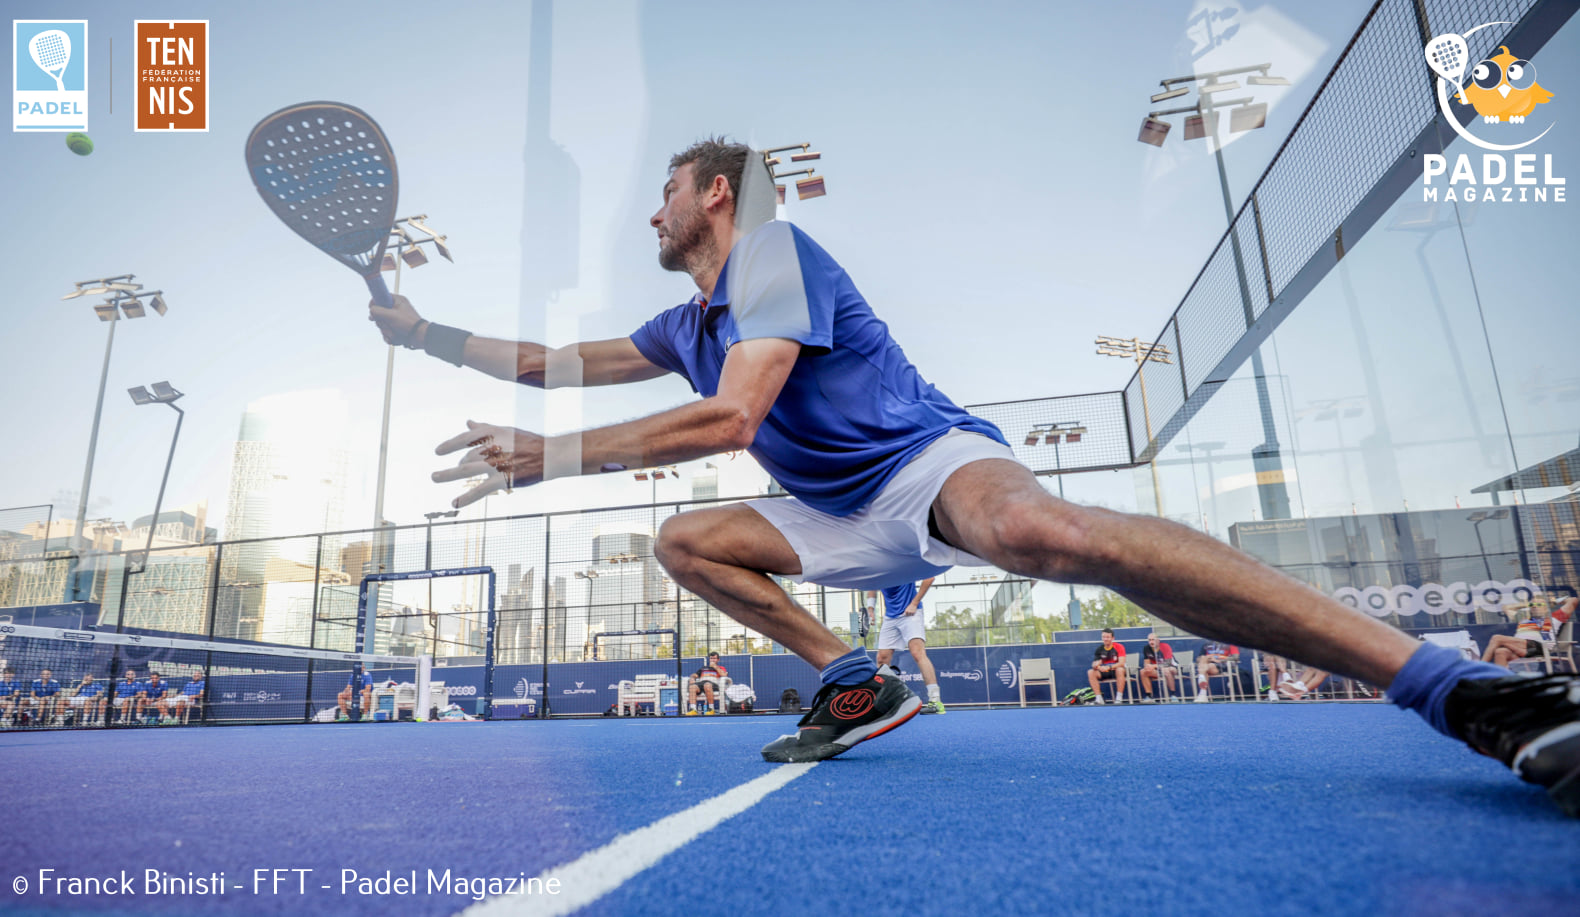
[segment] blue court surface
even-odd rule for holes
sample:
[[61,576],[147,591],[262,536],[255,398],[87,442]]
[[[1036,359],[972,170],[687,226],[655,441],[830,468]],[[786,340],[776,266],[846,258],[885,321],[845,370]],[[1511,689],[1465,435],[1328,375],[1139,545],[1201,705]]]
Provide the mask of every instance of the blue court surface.
[[[1552,914],[1580,912],[1580,871],[1573,867],[1580,824],[1562,817],[1541,792],[1388,705],[1294,703],[951,712],[922,718],[821,765],[767,765],[756,749],[795,724],[788,715],[639,721],[325,725],[5,734],[0,739],[7,800],[0,840],[0,912],[15,914],[459,914],[770,914],[991,912],[1041,914]],[[224,874],[222,895],[158,883],[161,874],[184,879]],[[513,879],[532,893],[486,897],[489,879]],[[90,894],[89,877],[114,877],[117,894]],[[556,878],[557,895],[522,880]]]

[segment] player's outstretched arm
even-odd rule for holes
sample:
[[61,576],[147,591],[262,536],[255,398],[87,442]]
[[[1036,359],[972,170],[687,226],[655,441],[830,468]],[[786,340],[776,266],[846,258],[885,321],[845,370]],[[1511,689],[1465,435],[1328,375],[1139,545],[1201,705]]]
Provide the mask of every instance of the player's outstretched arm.
[[370,302],[369,317],[378,327],[385,342],[420,350],[454,365],[469,367],[500,379],[541,388],[557,388],[617,384],[654,378],[668,372],[648,361],[628,338],[573,344],[553,349],[540,344],[482,337],[463,330],[429,322],[419,315],[406,297],[396,295],[393,307],[385,308]]
[[532,432],[468,421],[467,430],[439,444],[435,452],[442,456],[466,449],[455,467],[434,472],[431,479],[440,483],[486,475],[487,479],[452,502],[459,508],[493,491],[534,484],[553,478],[653,466],[691,460],[750,446],[760,424],[772,406],[802,349],[796,341],[767,338],[739,342],[729,350],[715,396],[644,418],[597,429],[547,438]]

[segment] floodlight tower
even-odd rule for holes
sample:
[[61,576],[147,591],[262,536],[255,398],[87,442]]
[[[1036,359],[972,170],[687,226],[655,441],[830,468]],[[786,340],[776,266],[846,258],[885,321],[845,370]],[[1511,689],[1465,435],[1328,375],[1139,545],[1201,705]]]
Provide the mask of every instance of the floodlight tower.
[[[1211,138],[1229,227],[1230,239],[1247,329],[1255,323],[1255,314],[1238,233],[1234,231],[1235,215],[1218,128],[1220,110],[1231,105],[1230,128],[1231,134],[1265,127],[1268,105],[1248,97],[1215,102],[1219,93],[1240,89],[1239,81],[1222,78],[1253,73],[1246,81],[1249,86],[1289,87],[1288,79],[1270,75],[1270,63],[1161,80],[1163,91],[1151,96],[1153,104],[1189,94],[1188,84],[1196,83],[1200,101],[1194,106],[1151,112],[1145,117],[1137,140],[1161,148],[1170,130],[1170,123],[1162,120],[1163,116],[1185,113],[1185,140]],[[1281,462],[1280,449],[1260,348],[1250,354],[1264,437],[1263,443],[1251,450],[1263,519],[1285,519],[1290,517],[1289,499]],[[1261,216],[1253,196],[1253,210],[1259,222]]]
[[132,282],[136,275],[126,274],[74,282],[74,290],[62,296],[63,301],[87,296],[105,295],[106,299],[93,307],[100,320],[109,324],[106,344],[76,517],[71,539],[72,553],[66,583],[65,601],[72,601],[84,546],[82,534],[84,529],[97,441],[116,327],[122,316],[128,319],[144,318],[148,307],[162,317],[168,311],[161,290],[143,292],[141,284]]
[[[155,382],[148,388],[138,386],[127,390],[135,405],[163,404],[176,411],[178,417],[150,523],[144,551],[139,555],[129,556],[123,566],[116,629],[117,634],[123,630],[128,580],[129,576],[146,572],[154,534],[159,522],[159,516],[171,466],[185,412],[173,403],[185,394],[174,389],[168,381]],[[137,569],[132,569],[134,562]]]

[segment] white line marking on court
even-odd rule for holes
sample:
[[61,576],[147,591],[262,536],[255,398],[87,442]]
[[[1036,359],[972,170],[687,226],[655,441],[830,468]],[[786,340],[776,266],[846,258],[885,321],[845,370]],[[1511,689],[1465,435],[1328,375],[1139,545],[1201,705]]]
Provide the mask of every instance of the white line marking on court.
[[699,836],[753,806],[767,796],[817,766],[817,762],[805,764],[785,764],[764,775],[654,823],[621,836],[567,864],[546,870],[537,877],[545,884],[551,879],[559,879],[560,894],[512,895],[492,898],[466,908],[456,917],[516,917],[521,914],[542,917],[569,914],[591,904]]

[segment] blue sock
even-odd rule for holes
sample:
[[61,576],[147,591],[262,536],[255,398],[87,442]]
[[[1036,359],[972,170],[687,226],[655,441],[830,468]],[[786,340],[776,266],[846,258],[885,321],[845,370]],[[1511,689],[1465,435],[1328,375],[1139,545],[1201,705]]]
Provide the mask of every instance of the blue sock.
[[1440,733],[1456,739],[1462,738],[1453,732],[1446,720],[1444,707],[1447,696],[1460,681],[1467,678],[1492,678],[1509,677],[1510,671],[1486,662],[1468,660],[1457,650],[1424,642],[1412,655],[1387,689],[1388,697],[1397,706],[1414,711]]
[[869,680],[877,673],[877,668],[864,647],[859,647],[833,661],[821,670],[821,682],[826,685],[849,685],[858,684]]

